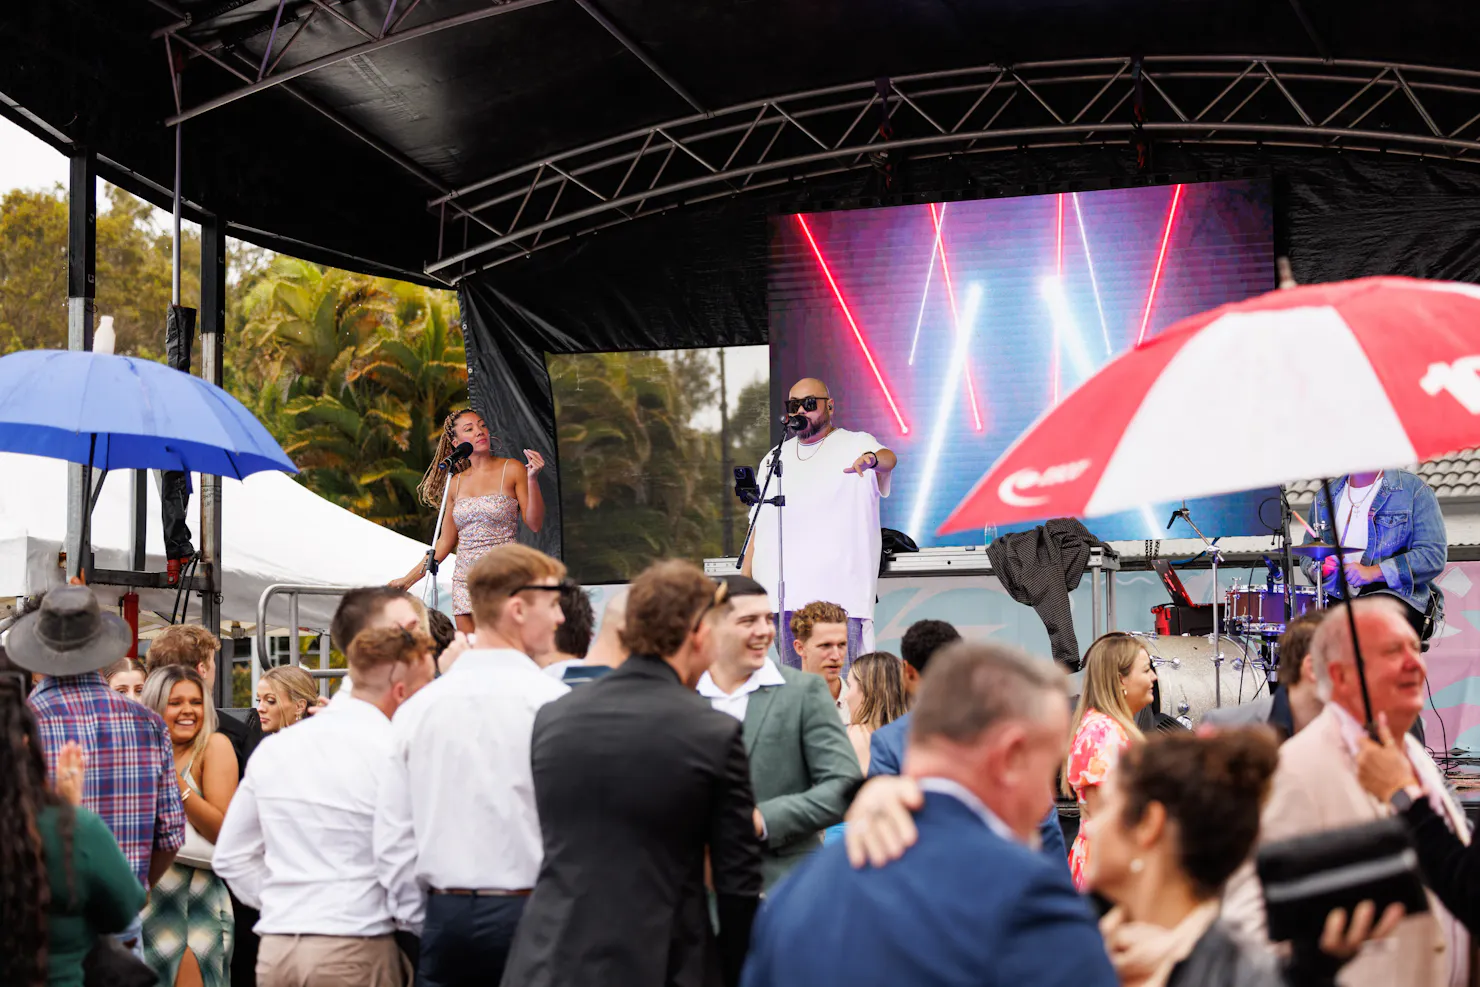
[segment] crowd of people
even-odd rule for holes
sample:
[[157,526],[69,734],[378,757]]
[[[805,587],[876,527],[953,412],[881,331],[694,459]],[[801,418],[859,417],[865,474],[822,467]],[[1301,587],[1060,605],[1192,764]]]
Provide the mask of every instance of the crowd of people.
[[[1151,702],[1156,673],[1139,638],[1112,632],[1091,644],[1077,700],[1059,668],[1004,647],[964,642],[949,623],[919,620],[903,636],[900,656],[874,651],[848,661],[849,615],[839,604],[812,600],[787,618],[800,668],[778,659],[774,603],[763,585],[739,573],[714,581],[688,562],[658,562],[607,603],[598,630],[589,599],[556,559],[514,543],[490,548],[465,576],[472,629],[461,630],[395,585],[347,592],[330,627],[349,674],[329,702],[302,668],[278,667],[263,675],[247,721],[220,711],[212,694],[219,641],[204,627],[173,626],[154,639],[141,662],[126,658],[132,633],[83,586],[56,588],[9,631],[0,663],[0,983],[22,987],[134,982],[172,987],[380,987],[478,985],[815,985],[842,984],[1309,985],[1467,982],[1480,890],[1467,825],[1430,757],[1407,733],[1423,704],[1425,669],[1416,634],[1400,603],[1375,596],[1293,623],[1282,642],[1281,687],[1267,704],[1244,707],[1198,731],[1142,735],[1135,715]],[[1263,843],[1393,815],[1411,829],[1430,899],[1426,912],[1333,911],[1318,937],[1278,951],[1269,940],[1253,853]],[[1360,636],[1378,739],[1369,738],[1346,606]],[[1079,832],[1068,848],[1054,798],[1061,790],[1078,807]]]

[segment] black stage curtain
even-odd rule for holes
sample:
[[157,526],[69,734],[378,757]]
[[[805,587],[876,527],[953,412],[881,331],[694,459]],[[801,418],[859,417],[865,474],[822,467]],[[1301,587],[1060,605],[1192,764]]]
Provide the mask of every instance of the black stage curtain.
[[1290,258],[1296,279],[1304,284],[1386,273],[1480,283],[1480,168],[1399,156],[1158,145],[1150,173],[1138,173],[1130,150],[1116,147],[898,162],[889,188],[876,172],[867,171],[633,221],[467,278],[459,290],[472,400],[510,456],[527,447],[539,450],[550,465],[543,479],[547,523],[529,542],[555,555],[561,548],[556,426],[545,354],[761,344],[767,342],[768,217],[789,212],[1003,194],[1030,194],[1151,182],[1210,180],[1268,174],[1274,187],[1276,251]]

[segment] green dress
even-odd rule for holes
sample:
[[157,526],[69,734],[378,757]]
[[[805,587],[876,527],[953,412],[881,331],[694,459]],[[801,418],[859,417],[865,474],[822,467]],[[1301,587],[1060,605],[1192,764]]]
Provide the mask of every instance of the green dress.
[[119,933],[138,917],[147,895],[109,829],[97,815],[84,808],[75,808],[71,846],[70,876],[58,827],[59,812],[65,811],[49,805],[38,815],[37,826],[42,842],[51,897],[48,915],[48,987],[80,987],[83,983],[82,963],[100,934]]
[[[173,863],[152,889],[142,916],[144,959],[166,986],[175,984],[181,962],[187,949],[195,954],[205,987],[230,987],[231,958],[234,945],[234,919],[228,888],[211,869],[177,862]],[[190,771],[194,760],[193,754],[182,775],[196,798],[204,798]]]

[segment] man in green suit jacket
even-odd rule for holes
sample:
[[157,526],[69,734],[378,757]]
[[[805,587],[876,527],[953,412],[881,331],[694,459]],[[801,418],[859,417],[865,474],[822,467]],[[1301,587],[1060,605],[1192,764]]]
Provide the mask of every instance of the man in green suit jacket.
[[821,843],[821,830],[840,822],[861,780],[860,768],[824,678],[779,665],[766,655],[776,634],[766,590],[753,579],[738,575],[725,577],[731,609],[716,630],[721,640],[714,662],[698,683],[698,690],[718,710],[741,719],[753,790],[758,803],[753,818],[763,841],[763,882],[768,890]]

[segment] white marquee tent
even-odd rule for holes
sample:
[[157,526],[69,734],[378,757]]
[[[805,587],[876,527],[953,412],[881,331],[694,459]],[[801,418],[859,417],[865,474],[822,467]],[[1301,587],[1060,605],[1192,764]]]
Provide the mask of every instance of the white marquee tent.
[[[255,623],[259,598],[268,585],[284,583],[342,587],[383,583],[406,572],[426,546],[358,516],[314,494],[286,474],[265,471],[242,481],[223,479],[223,622]],[[66,465],[65,461],[0,452],[0,597],[31,595],[65,581],[59,557],[66,531]],[[92,542],[97,567],[127,569],[132,471],[108,476],[92,517]],[[148,482],[147,569],[164,570],[158,487],[152,476]],[[337,601],[336,597],[306,596],[300,600],[300,623],[305,627],[326,628]],[[169,613],[175,603],[176,591],[142,590],[141,610]],[[449,557],[438,574],[442,609],[449,609],[453,557]],[[278,597],[269,613],[269,622],[280,626],[287,618],[287,605]],[[192,497],[189,520],[195,544],[199,547],[198,493]],[[111,587],[97,587],[105,603],[113,603]],[[200,603],[192,599],[189,613],[198,619]]]

